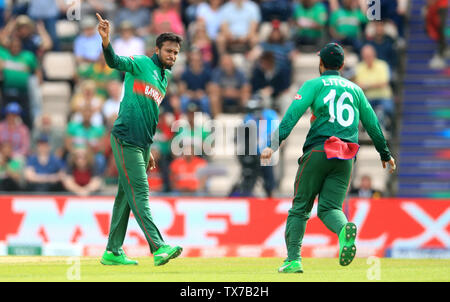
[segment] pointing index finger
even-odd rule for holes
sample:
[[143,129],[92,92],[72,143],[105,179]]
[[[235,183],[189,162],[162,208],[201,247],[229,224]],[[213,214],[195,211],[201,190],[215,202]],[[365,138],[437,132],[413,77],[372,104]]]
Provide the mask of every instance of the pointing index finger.
[[100,22],[104,21],[98,12],[97,14],[96,12],[96,15],[98,19]]

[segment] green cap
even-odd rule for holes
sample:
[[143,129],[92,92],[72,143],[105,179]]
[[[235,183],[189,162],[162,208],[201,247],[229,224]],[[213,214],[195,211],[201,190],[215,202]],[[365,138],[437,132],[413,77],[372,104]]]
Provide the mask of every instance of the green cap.
[[336,43],[329,43],[323,47],[318,54],[322,60],[325,66],[325,67],[334,68],[339,68],[343,65],[344,61],[344,51],[342,47],[338,44]]

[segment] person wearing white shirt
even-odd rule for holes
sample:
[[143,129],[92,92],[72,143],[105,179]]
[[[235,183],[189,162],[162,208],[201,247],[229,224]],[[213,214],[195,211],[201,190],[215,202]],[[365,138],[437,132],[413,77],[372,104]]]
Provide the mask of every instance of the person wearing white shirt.
[[135,29],[132,23],[128,21],[124,21],[119,25],[120,36],[112,42],[116,55],[122,56],[145,55],[145,43],[142,38],[135,35]]
[[111,128],[118,115],[119,110],[122,97],[123,97],[123,91],[122,87],[123,85],[120,81],[115,80],[108,82],[107,87],[108,95],[108,99],[103,105],[102,112],[106,120],[106,125]]
[[202,20],[205,24],[208,35],[211,40],[215,41],[217,37],[220,30],[221,22],[220,14],[220,10],[223,0],[210,0],[207,2],[203,2],[198,5],[197,12],[197,20]]
[[230,0],[221,7],[220,12],[221,26],[220,33],[217,38],[217,47],[220,54],[224,54],[227,51],[245,53],[258,43],[258,26],[261,20],[261,14],[258,5],[251,1],[247,0]]

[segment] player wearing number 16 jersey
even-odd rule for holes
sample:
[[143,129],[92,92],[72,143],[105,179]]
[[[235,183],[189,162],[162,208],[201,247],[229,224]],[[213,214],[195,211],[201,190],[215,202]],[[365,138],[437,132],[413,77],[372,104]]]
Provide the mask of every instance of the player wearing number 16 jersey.
[[289,211],[286,225],[285,238],[288,256],[283,265],[279,268],[279,272],[286,273],[298,273],[303,272],[300,254],[301,245],[305,230],[315,198],[319,195],[317,215],[326,226],[330,230],[338,235],[340,247],[339,252],[339,263],[344,266],[350,264],[356,254],[356,247],[354,243],[356,236],[356,225],[348,221],[342,210],[342,206],[351,180],[351,174],[355,157],[359,149],[358,140],[358,125],[360,120],[374,143],[376,149],[380,155],[383,167],[389,162],[391,174],[395,169],[395,162],[389,150],[375,114],[361,88],[341,76],[339,72],[344,62],[344,55],[342,47],[335,43],[329,43],[320,52],[320,77],[305,82],[298,92],[283,118],[278,129],[272,137],[270,146],[261,153],[261,161],[269,160],[278,147],[288,136],[300,118],[309,107],[312,111],[311,126],[303,147],[303,154],[299,160],[299,166],[294,185],[294,197],[292,207]]

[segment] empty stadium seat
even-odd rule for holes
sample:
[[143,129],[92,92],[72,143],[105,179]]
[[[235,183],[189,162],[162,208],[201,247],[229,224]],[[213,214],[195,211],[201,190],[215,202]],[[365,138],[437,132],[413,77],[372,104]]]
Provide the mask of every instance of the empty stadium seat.
[[306,81],[319,76],[318,67],[319,69],[320,57],[315,54],[302,53],[296,57],[296,58],[293,62],[294,70],[293,79],[293,83],[299,87]]
[[70,52],[48,52],[44,55],[42,63],[43,69],[45,73],[46,78],[50,80],[72,80],[76,72],[76,63],[74,54]]
[[362,175],[369,175],[372,180],[372,184],[373,188],[383,192],[386,188],[386,182],[388,178],[388,171],[382,167],[379,155],[374,146],[361,146],[357,156],[357,160],[355,163],[352,179],[353,179],[353,185],[358,188]]
[[[258,36],[259,34],[259,41],[266,41],[268,38],[271,32],[272,32],[273,26],[271,22],[264,22],[260,24],[259,31]],[[282,34],[286,39],[289,37],[290,33],[289,24],[286,22],[280,22],[280,30]]]
[[57,36],[61,39],[72,39],[76,37],[78,35],[79,31],[79,27],[78,22],[65,20],[58,20],[56,24],[56,30]]
[[64,121],[69,111],[69,101],[71,94],[71,88],[68,83],[63,81],[57,82],[45,82],[41,85],[41,89],[43,101],[42,108],[42,112],[45,113],[51,114],[56,120],[60,120]]

